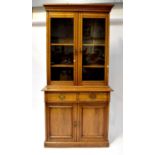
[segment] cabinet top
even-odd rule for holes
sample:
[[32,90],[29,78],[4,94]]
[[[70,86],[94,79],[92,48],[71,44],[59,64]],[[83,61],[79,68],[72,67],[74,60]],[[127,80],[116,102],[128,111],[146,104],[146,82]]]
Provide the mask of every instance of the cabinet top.
[[90,3],[92,4],[44,4],[45,10],[48,11],[68,11],[79,12],[77,11],[84,12],[100,12],[109,13],[111,10],[113,6],[112,4],[94,4]]
[[81,86],[56,86],[48,85],[42,89],[42,91],[49,92],[65,92],[63,91],[68,92],[107,92],[114,91],[108,86],[97,86],[99,87],[95,86],[83,86],[85,87]]

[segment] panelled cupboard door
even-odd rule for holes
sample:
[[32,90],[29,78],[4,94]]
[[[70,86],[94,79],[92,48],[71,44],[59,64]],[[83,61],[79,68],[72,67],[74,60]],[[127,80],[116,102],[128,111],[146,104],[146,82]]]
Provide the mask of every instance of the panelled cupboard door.
[[76,72],[77,62],[77,53],[76,48],[77,50],[77,32],[78,34],[77,27],[77,13],[67,12],[49,12],[47,15],[47,70],[48,68],[47,74],[48,80],[48,84],[54,84],[59,85],[63,84],[68,85],[75,85],[77,82],[77,70]]
[[80,103],[79,106],[79,128],[78,137],[78,141],[106,141],[108,138],[107,130],[108,126],[108,103],[94,103],[96,104],[89,102],[91,103]]
[[107,84],[108,82],[108,56],[108,42],[109,26],[108,28],[109,17],[107,14],[97,13],[79,13],[79,38],[78,42],[79,47],[78,72],[79,72],[78,83],[81,85],[103,84]]
[[76,140],[76,130],[75,126],[76,120],[76,104],[74,103],[46,103],[46,137],[48,141],[56,141],[61,142],[66,141],[71,142]]

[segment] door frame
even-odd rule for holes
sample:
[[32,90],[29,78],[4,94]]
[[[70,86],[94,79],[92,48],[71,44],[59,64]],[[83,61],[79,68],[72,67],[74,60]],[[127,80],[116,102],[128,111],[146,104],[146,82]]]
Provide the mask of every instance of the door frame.
[[[78,32],[79,30],[78,39],[78,65],[79,63],[78,68],[78,85],[106,85],[108,84],[108,80],[109,64],[109,15],[104,13],[87,13],[83,12],[85,13],[79,13],[78,26]],[[83,18],[104,18],[105,20],[105,47],[104,45],[105,49],[105,70],[104,81],[82,81],[82,51],[83,37],[82,39],[83,33],[82,35],[83,31]]]
[[[78,53],[77,55],[77,50],[78,44],[77,46],[78,34],[78,13],[70,12],[47,12],[46,19],[46,45],[47,43],[46,55],[47,65],[46,63],[47,69],[47,85],[65,85],[77,85],[77,67],[78,63],[77,59]],[[51,41],[50,43],[51,37],[51,26],[50,19],[53,18],[73,18],[74,22],[73,27],[73,35],[74,33],[73,42],[73,50],[74,57],[73,62],[74,66],[73,77],[73,81],[52,81],[51,78],[51,68],[50,64],[51,52]]]

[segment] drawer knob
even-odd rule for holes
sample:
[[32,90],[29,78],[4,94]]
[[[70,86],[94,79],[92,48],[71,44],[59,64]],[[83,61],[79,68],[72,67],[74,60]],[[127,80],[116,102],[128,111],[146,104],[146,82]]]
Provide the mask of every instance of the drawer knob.
[[65,99],[65,95],[61,94],[60,96],[59,94],[59,99],[62,100],[64,100]]
[[77,127],[77,121],[74,121],[73,126],[76,127]]
[[92,93],[88,96],[92,99],[96,99],[96,94],[94,93]]

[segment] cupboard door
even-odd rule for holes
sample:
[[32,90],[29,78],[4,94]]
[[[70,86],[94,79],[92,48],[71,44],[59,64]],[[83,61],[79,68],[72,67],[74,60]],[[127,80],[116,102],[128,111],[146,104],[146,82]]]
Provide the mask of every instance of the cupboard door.
[[71,85],[76,84],[77,78],[75,68],[76,70],[76,47],[77,49],[76,40],[77,27],[76,29],[77,21],[76,14],[74,13],[59,12],[55,13],[49,13],[48,22],[49,20],[49,25],[48,32],[49,30],[48,37],[48,57],[47,55],[48,61],[48,83],[51,84],[63,84],[67,85],[67,84]]
[[78,140],[81,141],[104,141],[108,139],[108,134],[107,130],[108,126],[108,104],[107,102],[103,103],[94,103],[88,102],[90,103],[80,103],[79,106],[79,127]]
[[71,103],[47,103],[46,108],[46,125],[47,123],[46,130],[46,137],[48,141],[75,141],[76,139],[76,105]]
[[108,16],[104,14],[92,13],[81,13],[80,16],[80,25],[79,23],[80,31],[79,44],[80,50],[79,48],[80,54],[79,59],[80,63],[79,72],[80,72],[79,83],[82,84],[98,84],[96,83],[102,84],[107,82],[107,74],[108,58],[108,54],[107,56],[108,50],[108,37],[107,39],[108,33],[107,28]]

